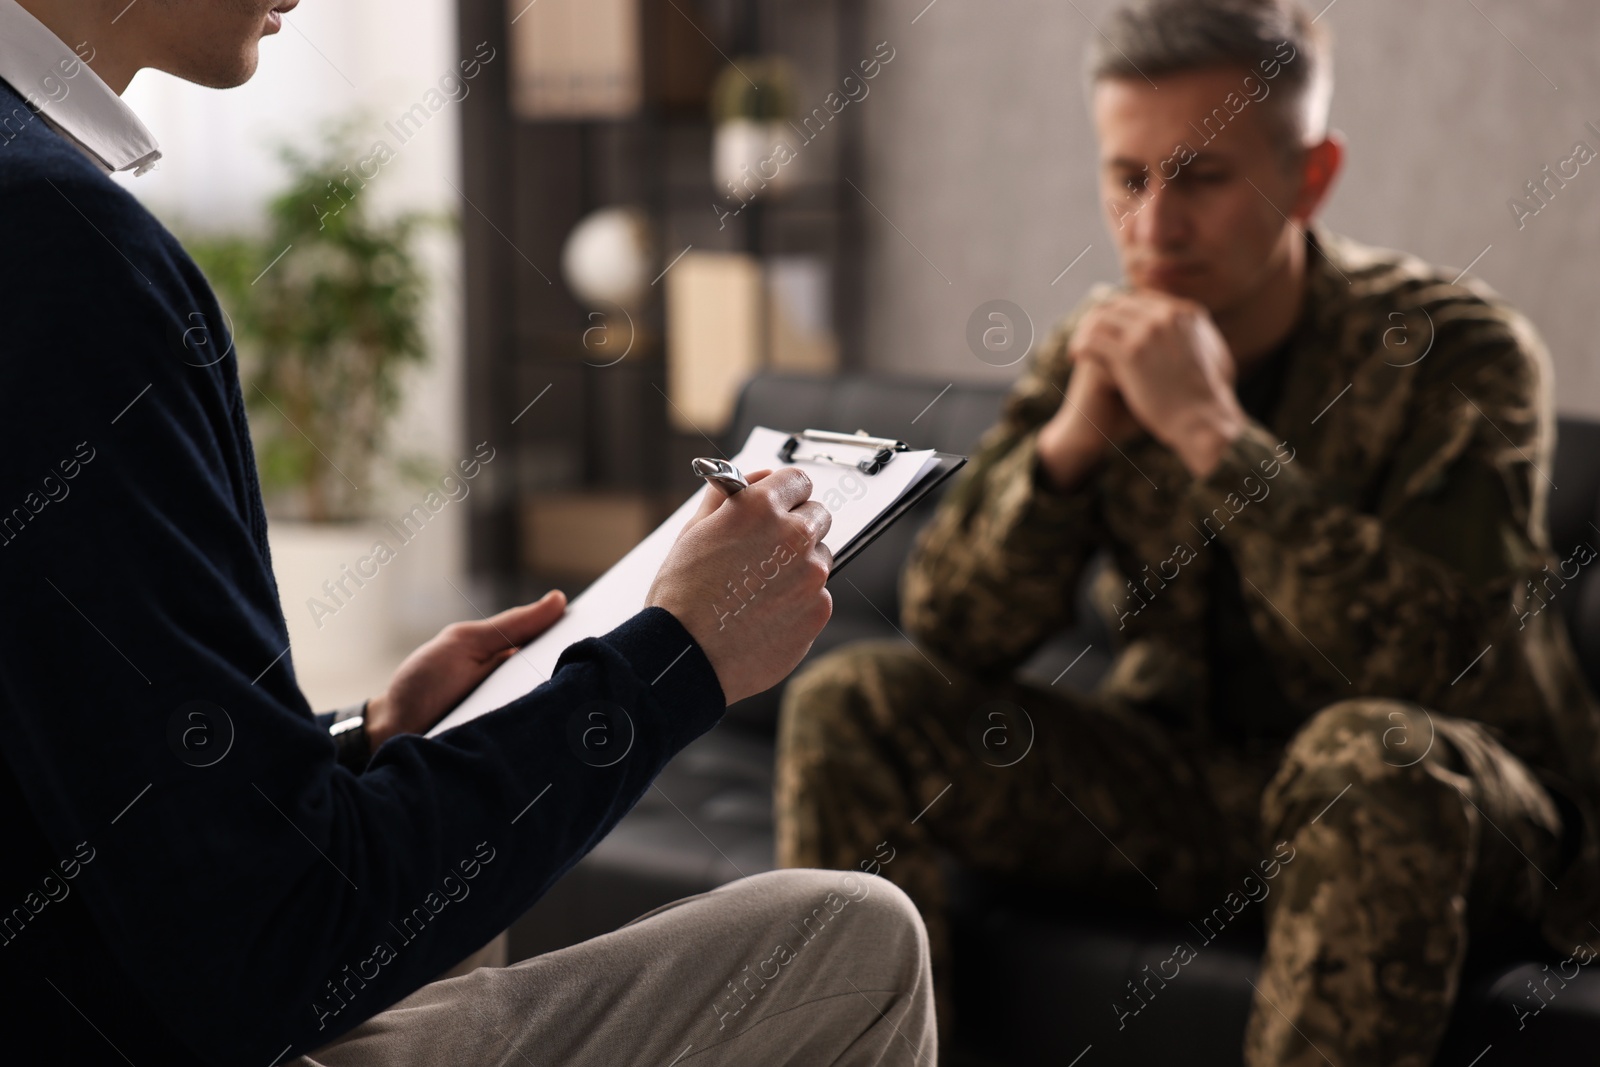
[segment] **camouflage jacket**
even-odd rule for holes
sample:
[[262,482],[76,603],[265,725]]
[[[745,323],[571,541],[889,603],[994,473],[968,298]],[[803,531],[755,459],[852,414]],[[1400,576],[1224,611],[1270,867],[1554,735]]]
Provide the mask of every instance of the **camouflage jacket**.
[[1239,572],[1249,623],[1276,684],[1301,719],[1335,700],[1363,696],[1393,697],[1484,723],[1541,777],[1578,801],[1588,822],[1582,855],[1556,894],[1570,923],[1594,917],[1600,898],[1594,814],[1600,810],[1600,716],[1580,672],[1558,610],[1543,610],[1595,552],[1551,551],[1545,519],[1555,434],[1548,352],[1530,324],[1487,287],[1408,257],[1313,229],[1308,238],[1306,302],[1289,341],[1284,384],[1269,426],[1253,420],[1209,477],[1197,480],[1167,447],[1146,436],[1113,453],[1078,489],[1060,494],[1043,481],[1036,457],[1037,431],[1061,405],[1070,366],[1066,346],[1076,322],[1104,291],[1093,292],[1036,352],[968,466],[916,543],[902,583],[902,618],[917,641],[978,674],[1010,674],[1048,637],[1070,624],[1077,587],[1091,555],[1104,548],[1114,564],[1094,601],[1107,605],[1120,646],[1100,692],[1205,733],[1207,573],[1212,539],[1226,546]]

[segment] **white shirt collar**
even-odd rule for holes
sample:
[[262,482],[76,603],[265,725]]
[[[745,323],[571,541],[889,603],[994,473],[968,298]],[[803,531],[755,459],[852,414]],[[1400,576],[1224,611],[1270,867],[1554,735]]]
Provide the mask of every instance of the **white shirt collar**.
[[162,156],[154,137],[122,99],[64,42],[15,0],[0,0],[0,77],[39,111],[41,115],[107,173],[132,169],[136,176],[150,169]]

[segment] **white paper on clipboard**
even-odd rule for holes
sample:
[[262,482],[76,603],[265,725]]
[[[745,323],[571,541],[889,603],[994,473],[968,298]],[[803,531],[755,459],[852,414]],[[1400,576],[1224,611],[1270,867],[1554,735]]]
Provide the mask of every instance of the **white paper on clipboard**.
[[[570,602],[562,618],[495,671],[426,735],[431,737],[506,705],[548,681],[562,652],[577,641],[607,633],[642,609],[648,590],[676,538],[697,509],[706,488],[702,487],[627,555]],[[893,460],[872,476],[838,464],[801,459],[787,465],[803,469],[813,482],[812,499],[825,503],[832,515],[832,525],[823,540],[836,557],[923,478],[924,473],[940,464],[934,449],[896,453]],[[777,453],[790,434],[757,426],[732,461],[742,472],[783,468]],[[844,459],[854,446],[833,446],[832,451]]]

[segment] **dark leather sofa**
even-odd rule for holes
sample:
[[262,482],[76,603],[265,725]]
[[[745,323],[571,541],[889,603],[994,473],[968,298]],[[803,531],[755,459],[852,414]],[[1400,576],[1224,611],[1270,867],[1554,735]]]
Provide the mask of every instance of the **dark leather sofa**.
[[[1146,964],[1154,968],[1192,933],[1182,920],[1119,912],[1115,907],[981,881],[955,871],[958,1032],[943,1063],[1034,1065],[1237,1064],[1262,938],[1258,909],[1249,910],[1184,968],[1181,976],[1120,1028],[1113,1004]],[[512,929],[513,960],[597,936],[662,903],[772,867],[772,753],[779,689],[731,707],[724,724],[681,753],[635,810]],[[942,394],[943,382],[858,376],[822,379],[765,373],[747,383],[724,449],[731,455],[753,425],[863,430],[964,453],[996,418],[1006,387],[958,384]],[[1561,961],[1529,935],[1473,948],[1447,1042],[1436,1062],[1467,1067],[1563,1062],[1600,1044],[1600,980],[1584,970],[1520,1029],[1513,1005],[1533,1006],[1527,984]],[[898,574],[913,537],[933,507],[931,499],[887,532],[831,584],[835,614],[810,655],[861,639],[895,637]],[[1600,545],[1600,457],[1600,423],[1562,419],[1550,512],[1554,543],[1564,553],[1582,540]],[[1111,641],[1098,615],[1080,596],[1079,630],[1047,644],[1022,671],[1048,681],[1088,645],[1093,648],[1059,684],[1088,689],[1104,669]],[[1580,577],[1561,602],[1592,685],[1600,678],[1600,584],[1591,568]]]

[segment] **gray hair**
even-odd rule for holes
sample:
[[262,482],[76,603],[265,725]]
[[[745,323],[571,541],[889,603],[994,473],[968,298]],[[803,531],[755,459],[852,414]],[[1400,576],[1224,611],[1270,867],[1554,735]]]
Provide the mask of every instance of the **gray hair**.
[[1086,61],[1087,88],[1104,78],[1157,79],[1164,75],[1207,68],[1234,67],[1247,69],[1258,79],[1271,82],[1277,97],[1271,109],[1286,149],[1292,150],[1318,142],[1325,136],[1332,89],[1330,37],[1297,0],[1125,0],[1090,40]]

